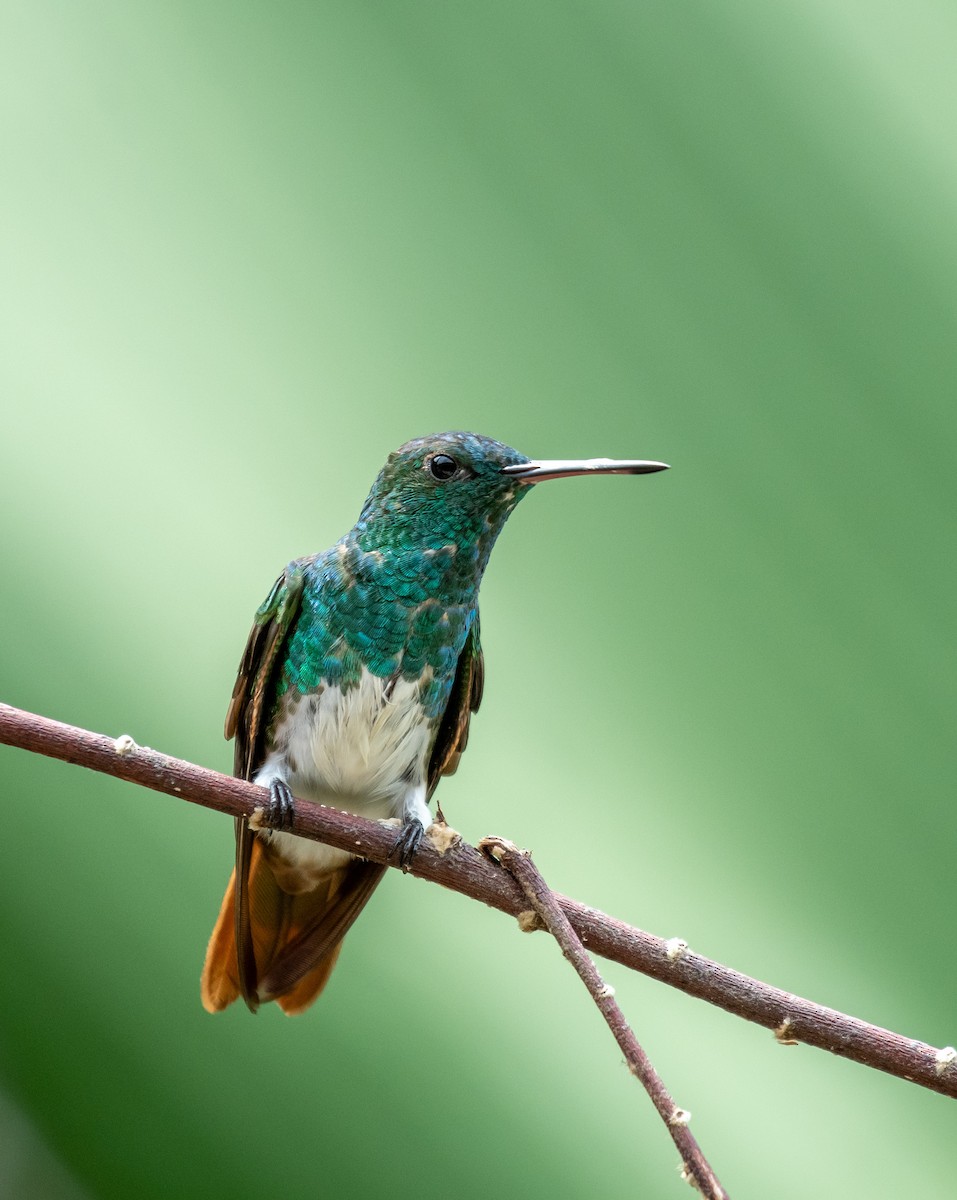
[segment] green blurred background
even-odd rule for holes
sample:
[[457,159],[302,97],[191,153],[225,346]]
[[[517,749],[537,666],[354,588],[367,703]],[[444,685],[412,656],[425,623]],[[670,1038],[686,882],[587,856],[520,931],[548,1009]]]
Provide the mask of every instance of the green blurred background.
[[[955,1043],[954,568],[957,10],[936,0],[682,3],[247,3],[6,1],[0,18],[2,211],[2,698],[22,707],[229,770],[221,722],[251,615],[286,560],[331,544],[351,523],[386,452],[409,437],[448,428],[475,428],[538,456],[650,456],[674,464],[663,477],[564,482],[536,492],[505,531],[482,592],[488,690],[462,769],[440,792],[449,820],[470,839],[495,831],[531,847],[552,886],[761,978],[937,1045]],[[438,888],[392,875],[351,935],[328,993],[306,1017],[203,1013],[197,991],[203,952],[231,866],[232,831],[226,818],[77,769],[0,747],[6,817],[0,876],[0,1192],[28,1200],[109,1197],[680,1197],[675,1152],[574,977],[549,941]],[[732,1195],[769,1197],[953,1196],[957,1153],[952,1102],[814,1050],[777,1048],[770,1034],[619,968],[605,973]]]

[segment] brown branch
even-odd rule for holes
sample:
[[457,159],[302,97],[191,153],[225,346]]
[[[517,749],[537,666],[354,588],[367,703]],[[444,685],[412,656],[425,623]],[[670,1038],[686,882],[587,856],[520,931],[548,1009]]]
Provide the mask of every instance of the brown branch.
[[[683,942],[658,938],[580,903],[556,894],[559,904],[588,950],[652,977],[773,1031],[779,1042],[812,1045],[957,1099],[957,1051],[950,1047],[939,1049],[785,992],[691,952]],[[136,745],[128,738],[113,739],[0,704],[0,742],[83,766],[235,816],[250,816],[265,803],[268,793],[260,787]],[[514,916],[527,910],[528,902],[517,883],[472,847],[460,842],[445,854],[426,843],[418,851],[410,872]],[[293,832],[352,852],[375,862],[386,863],[395,837],[394,830],[338,810],[297,800]]]
[[580,976],[623,1053],[631,1073],[639,1079],[656,1108],[682,1157],[685,1177],[692,1180],[702,1195],[712,1200],[727,1200],[727,1196],[687,1124],[691,1115],[677,1106],[625,1018],[614,997],[614,990],[605,984],[554,894],[544,880],[528,853],[504,839],[489,836],[480,842],[479,848],[503,866],[517,881],[534,909]]

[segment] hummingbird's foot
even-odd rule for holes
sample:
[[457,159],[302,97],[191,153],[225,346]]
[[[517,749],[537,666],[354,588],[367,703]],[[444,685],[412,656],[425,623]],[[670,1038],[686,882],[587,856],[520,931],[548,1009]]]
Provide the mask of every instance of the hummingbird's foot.
[[398,858],[399,864],[404,873],[408,870],[425,834],[425,828],[422,822],[416,818],[412,818],[403,825],[393,845],[389,855],[390,860]]
[[266,812],[266,823],[269,828],[287,830],[292,827],[295,815],[294,799],[290,789],[284,780],[276,778],[269,783],[270,799]]

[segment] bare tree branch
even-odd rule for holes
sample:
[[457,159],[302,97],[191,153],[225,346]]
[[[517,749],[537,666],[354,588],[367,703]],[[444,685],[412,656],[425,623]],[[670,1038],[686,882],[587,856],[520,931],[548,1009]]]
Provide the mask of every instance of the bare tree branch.
[[[957,1099],[957,1049],[933,1047],[812,1002],[749,977],[690,951],[682,941],[661,939],[557,893],[557,901],[588,951],[643,973],[773,1031],[781,1044],[803,1043],[821,1048]],[[136,745],[130,738],[110,738],[0,704],[0,742],[86,767],[235,816],[250,816],[267,802],[267,790]],[[409,872],[516,916],[528,909],[528,901],[518,884],[471,846],[458,842],[444,854],[424,841]],[[327,843],[379,863],[388,863],[395,830],[337,810],[297,799],[293,833]]]
[[489,836],[480,842],[479,848],[503,866],[518,882],[535,912],[544,923],[580,976],[621,1049],[631,1072],[641,1082],[659,1113],[683,1160],[684,1174],[708,1200],[727,1200],[727,1195],[688,1126],[690,1114],[677,1106],[625,1018],[614,997],[614,989],[604,982],[553,893],[528,854],[504,839]]

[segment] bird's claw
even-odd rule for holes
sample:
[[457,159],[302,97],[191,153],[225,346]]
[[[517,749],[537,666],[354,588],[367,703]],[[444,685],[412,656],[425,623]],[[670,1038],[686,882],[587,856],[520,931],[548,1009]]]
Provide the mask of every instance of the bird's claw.
[[398,859],[398,864],[404,873],[408,870],[425,834],[425,828],[422,822],[414,817],[403,825],[391,848],[389,856],[390,860]]
[[267,808],[267,823],[270,828],[282,830],[288,830],[293,826],[295,814],[294,798],[288,785],[282,779],[273,779],[269,785],[270,799]]

